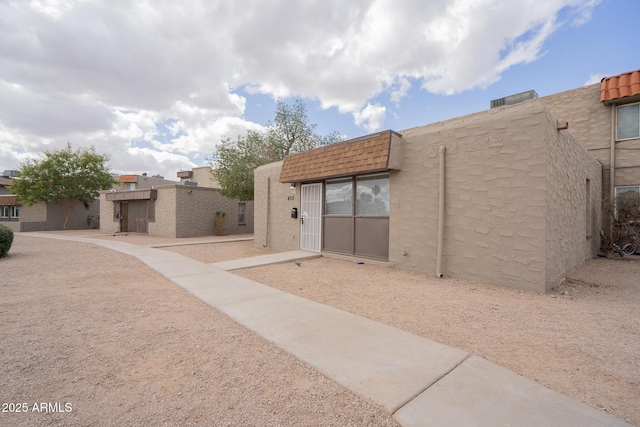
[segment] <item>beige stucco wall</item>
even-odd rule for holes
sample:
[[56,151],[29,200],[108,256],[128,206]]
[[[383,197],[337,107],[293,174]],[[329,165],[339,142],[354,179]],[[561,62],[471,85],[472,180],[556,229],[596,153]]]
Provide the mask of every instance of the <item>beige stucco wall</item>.
[[[600,85],[599,83],[539,98],[558,119],[569,121],[569,132],[588,150],[590,154],[604,166],[603,175],[603,199],[609,199],[610,162],[610,149],[612,133],[612,115],[616,106],[607,106],[600,102]],[[640,143],[640,138],[616,142],[615,163],[615,186],[640,185],[640,152],[637,148]]]
[[[537,99],[513,106],[508,106],[400,132],[403,136],[402,171],[390,171],[390,200],[389,261],[400,267],[436,275],[437,258],[439,147],[446,146],[444,241],[442,271],[447,276],[540,292],[544,292],[557,285],[564,275],[594,255],[598,245],[600,217],[601,165],[566,131],[557,131],[557,118]],[[290,250],[299,248],[298,221],[290,218],[291,207],[299,207],[299,187],[292,193],[288,184],[278,183],[282,161],[257,168],[254,175],[256,204],[255,244],[278,250]],[[591,224],[587,229],[586,181],[588,177],[591,188]],[[592,232],[587,240],[588,228]]]
[[254,243],[256,247],[267,247],[274,250],[280,251],[295,250],[299,248],[299,234],[300,226],[299,219],[291,219],[291,210],[295,207],[300,209],[300,185],[296,185],[295,190],[290,190],[290,183],[280,183],[279,179],[282,166],[282,161],[258,167],[254,172],[254,194],[255,198],[254,205],[255,214],[254,229]]
[[177,225],[177,206],[176,202],[177,198],[177,185],[168,185],[155,188],[157,191],[157,198],[154,203],[155,214],[154,215],[155,220],[148,223],[148,234],[162,237],[177,238],[177,233],[176,229]]
[[[153,176],[149,176],[137,175],[137,180],[135,184],[136,189],[149,189],[153,187],[157,187],[163,185],[170,185],[176,183],[177,181]],[[113,175],[115,180],[118,181],[112,188],[116,191],[126,191],[126,183],[119,183],[119,175]]]
[[543,292],[545,288],[545,250],[546,150],[551,138],[542,122],[545,115],[543,104],[532,102],[516,106],[488,111],[401,132],[404,140],[403,171],[391,173],[390,260],[401,267],[436,274],[438,211],[438,151],[440,146],[446,147],[444,248],[442,271],[447,276]]
[[[446,146],[444,247],[442,268],[445,275],[492,284],[543,292],[557,285],[567,272],[581,265],[586,258],[595,256],[599,241],[601,173],[601,166],[568,132],[556,130],[557,120],[540,101],[534,100],[519,105],[504,107],[402,132],[405,146],[403,169],[391,175],[390,260],[402,267],[436,274],[438,177],[438,147]],[[586,238],[586,178],[591,180],[591,238]]]
[[27,223],[42,222],[46,222],[47,210],[47,206],[45,202],[41,202],[31,205],[22,205],[20,212],[20,222]]
[[115,233],[119,231],[119,223],[114,217],[114,202],[106,202],[106,194],[109,191],[104,191],[100,193],[100,230],[102,233],[111,234]]
[[[226,215],[226,234],[244,234],[253,232],[253,202],[246,202],[245,224],[238,224],[238,205],[239,201],[226,198],[220,195],[217,190],[212,188],[187,186],[180,184],[157,186],[157,198],[154,202],[154,216],[155,220],[148,223],[148,234],[164,237],[175,238],[215,235],[214,220],[216,211],[224,211]],[[106,192],[102,192],[101,197],[102,202],[101,217],[101,232],[112,233],[119,231],[119,221],[114,218],[114,203],[106,201]]]
[[[202,187],[194,187],[175,185],[176,203],[176,237],[190,237],[217,234],[215,227],[215,212],[224,212],[225,235],[253,233],[253,202],[241,202],[246,204],[245,224],[238,224],[238,205],[240,201],[224,197],[219,194],[217,189]],[[162,198],[159,193],[158,199]]]
[[218,183],[211,172],[211,167],[207,166],[197,167],[192,169],[193,175],[190,181],[197,182],[199,187],[218,188],[220,187]]
[[[547,147],[546,248],[546,290],[548,291],[559,284],[566,274],[584,263],[585,259],[595,257],[600,246],[602,167],[573,137],[569,129],[557,132],[557,136]],[[553,134],[556,121],[555,117],[549,113],[547,119],[548,133]],[[589,180],[590,200],[587,201],[587,180]]]
[[[29,231],[62,230],[67,207],[67,201],[60,203],[54,203],[48,204],[40,202],[30,206],[26,205],[22,205],[20,209],[20,231]],[[100,204],[98,199],[90,204],[87,210],[82,202],[77,202],[68,224],[68,229],[72,230],[79,229],[88,229],[87,218],[90,215],[97,217],[100,213]]]
[[[92,216],[97,218],[100,213],[100,204],[99,199],[90,203],[87,210],[82,202],[77,202],[70,217],[68,225],[68,229],[72,230],[83,229],[89,229],[90,227],[87,222],[87,217]],[[47,230],[61,230],[63,227],[67,207],[66,202],[47,204]]]

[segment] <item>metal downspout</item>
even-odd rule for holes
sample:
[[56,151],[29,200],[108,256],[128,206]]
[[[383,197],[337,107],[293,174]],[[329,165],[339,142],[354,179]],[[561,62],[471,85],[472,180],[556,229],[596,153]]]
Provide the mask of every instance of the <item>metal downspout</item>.
[[438,230],[437,257],[437,261],[436,274],[438,278],[443,278],[444,276],[441,269],[442,265],[443,240],[444,228],[444,217],[445,209],[444,211],[445,191],[445,155],[446,147],[442,145],[439,150],[439,207]]
[[267,177],[267,185],[266,200],[267,198],[266,207],[266,224],[265,243],[262,247],[267,248],[269,245],[269,228],[270,218],[269,214],[270,208],[270,177]]
[[615,153],[615,139],[616,117],[616,108],[613,104],[611,112],[611,125],[610,148],[610,203],[612,215],[613,215],[615,204],[615,162],[616,158]]

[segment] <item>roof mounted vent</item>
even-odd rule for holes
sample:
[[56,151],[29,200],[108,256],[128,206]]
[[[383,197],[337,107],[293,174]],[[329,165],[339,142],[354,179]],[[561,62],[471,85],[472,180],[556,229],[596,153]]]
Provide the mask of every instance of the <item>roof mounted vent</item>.
[[507,105],[511,105],[523,102],[527,100],[538,98],[538,94],[533,89],[528,91],[524,92],[497,99],[490,101],[490,107],[491,109]]

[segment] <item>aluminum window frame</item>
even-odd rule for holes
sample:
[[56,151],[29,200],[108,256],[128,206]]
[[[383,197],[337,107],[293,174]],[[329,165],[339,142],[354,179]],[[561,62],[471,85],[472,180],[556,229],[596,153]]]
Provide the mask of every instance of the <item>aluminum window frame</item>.
[[[640,138],[640,103],[632,103],[630,104],[620,105],[616,106],[616,141],[626,141]],[[638,125],[636,131],[637,133],[633,136],[622,138],[620,136],[620,109],[630,108],[631,107],[636,107],[638,111]]]

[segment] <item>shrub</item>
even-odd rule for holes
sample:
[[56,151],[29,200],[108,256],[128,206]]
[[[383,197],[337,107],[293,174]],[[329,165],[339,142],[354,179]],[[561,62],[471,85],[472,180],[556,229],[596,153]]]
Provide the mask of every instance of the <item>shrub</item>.
[[11,247],[13,240],[14,235],[12,230],[4,225],[0,224],[0,258],[5,257]]

